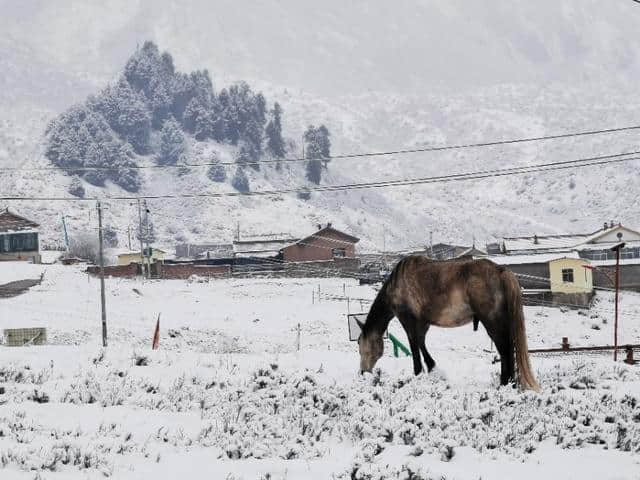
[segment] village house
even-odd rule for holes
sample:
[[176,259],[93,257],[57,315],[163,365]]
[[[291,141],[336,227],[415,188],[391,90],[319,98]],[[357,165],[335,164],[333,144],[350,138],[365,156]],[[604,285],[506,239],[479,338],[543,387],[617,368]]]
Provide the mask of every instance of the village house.
[[284,262],[308,262],[331,261],[346,259],[356,259],[356,255],[355,246],[359,239],[336,229],[330,223],[323,227],[318,224],[318,230],[314,233],[286,247],[281,250],[281,257]]
[[481,256],[486,253],[478,249],[474,245],[470,247],[443,243],[438,243],[421,250],[413,252],[411,254],[416,254],[423,255],[436,260],[466,259],[470,259],[476,256]]
[[233,241],[233,256],[236,258],[274,258],[278,257],[282,249],[299,240],[291,237],[284,237],[280,238],[276,237],[268,238],[263,236],[253,238],[249,237]]
[[11,212],[7,207],[4,211],[0,212],[0,261],[29,261],[33,263],[41,263],[41,256],[39,250],[39,224]]
[[198,244],[184,243],[175,246],[175,257],[179,259],[204,259],[202,258],[210,259],[229,258],[233,257],[233,243],[227,243],[222,244],[214,243],[208,243]]
[[488,251],[501,253],[491,253],[487,258],[512,270],[518,277],[526,298],[538,296],[555,300],[562,298],[567,303],[584,305],[589,303],[595,286],[610,288],[615,285],[616,253],[612,248],[624,241],[625,246],[620,250],[620,285],[621,289],[640,290],[640,232],[611,222],[604,224],[603,228],[594,232],[580,234],[536,235],[520,237],[505,237],[498,245],[488,246]]
[[[117,254],[117,265],[129,265],[133,263],[142,264],[142,256],[140,251],[126,251]],[[152,264],[158,262],[162,263],[165,260],[166,252],[160,249],[152,248],[151,250],[150,260]]]
[[593,296],[594,286],[591,262],[580,257],[577,251],[557,253],[542,253],[526,255],[498,255],[485,257],[497,264],[505,267],[515,273],[522,288],[525,302],[531,304],[540,304],[546,302],[588,306]]

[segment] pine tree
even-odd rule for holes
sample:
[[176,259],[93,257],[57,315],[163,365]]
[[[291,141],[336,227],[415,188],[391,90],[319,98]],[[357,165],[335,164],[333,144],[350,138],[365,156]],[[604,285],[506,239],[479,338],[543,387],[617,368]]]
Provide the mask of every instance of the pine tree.
[[305,130],[304,138],[306,146],[306,157],[310,159],[307,163],[306,168],[307,179],[314,183],[319,184],[321,180],[322,164],[324,163],[325,169],[330,159],[330,150],[331,144],[329,138],[330,134],[326,126],[322,125],[317,128],[311,125]]
[[127,62],[124,71],[124,76],[133,89],[142,92],[146,98],[151,111],[151,121],[154,128],[159,129],[170,113],[173,105],[174,69],[172,57],[166,52],[161,55],[158,48],[153,42],[147,41]]
[[186,148],[184,136],[177,121],[171,117],[164,122],[160,136],[160,150],[157,159],[157,163],[161,165],[174,165],[183,160]]
[[148,153],[151,128],[151,116],[144,95],[132,89],[126,79],[122,77],[115,86],[109,86],[102,91],[99,96],[89,98],[87,104],[89,108],[102,114],[114,131],[118,133],[123,140],[130,143],[136,153],[143,154]]
[[236,163],[243,167],[246,166],[250,166],[255,169],[259,171],[259,166],[257,163],[259,156],[255,150],[253,145],[247,142],[242,142],[239,149],[238,154],[236,158]]
[[306,176],[308,180],[315,184],[319,184],[321,180],[322,168],[321,157],[322,159],[322,152],[320,143],[318,130],[311,124],[304,133],[304,138],[306,146],[305,151],[305,157],[309,159],[306,165]]
[[[285,143],[282,134],[281,118],[282,114],[282,109],[278,103],[276,102],[270,113],[271,117],[265,129],[265,133],[267,138],[267,147],[269,152],[276,158],[284,158],[285,154]],[[280,163],[278,163],[276,168],[280,168]]]
[[331,149],[330,135],[329,131],[325,125],[320,125],[317,130],[317,140],[319,147],[321,157],[323,160],[324,167],[327,168],[328,161],[330,163]]
[[238,166],[232,180],[232,185],[237,191],[245,193],[250,191],[249,180],[244,171],[242,167]]
[[213,165],[208,169],[207,175],[212,181],[220,183],[225,182],[227,177],[225,168],[216,160]]
[[150,244],[156,242],[155,228],[152,220],[151,220],[148,209],[143,213],[142,219],[142,223],[138,225],[138,228],[136,232],[136,239],[144,243],[148,243]]
[[84,198],[86,192],[82,183],[78,176],[73,176],[72,180],[68,190],[71,195],[81,198]]

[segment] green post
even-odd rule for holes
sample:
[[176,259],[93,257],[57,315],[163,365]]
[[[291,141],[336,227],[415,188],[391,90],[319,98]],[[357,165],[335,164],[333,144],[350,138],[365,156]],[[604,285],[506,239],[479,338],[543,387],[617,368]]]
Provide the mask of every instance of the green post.
[[395,357],[399,357],[399,350],[403,352],[407,357],[411,354],[408,348],[404,345],[393,335],[389,333],[389,338],[393,344],[394,354]]

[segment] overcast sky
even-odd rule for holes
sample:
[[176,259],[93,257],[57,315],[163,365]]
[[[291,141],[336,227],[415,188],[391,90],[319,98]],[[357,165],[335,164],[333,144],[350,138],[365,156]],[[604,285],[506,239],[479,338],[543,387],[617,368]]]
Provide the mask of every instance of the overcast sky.
[[640,76],[640,35],[640,4],[627,0],[535,0],[494,0],[490,1],[449,0],[380,2],[331,0],[312,2],[293,0],[240,1],[236,0],[190,1],[80,0],[76,1],[0,0],[0,28],[3,32],[2,50],[16,44],[28,49],[29,56],[71,74],[100,84],[114,76],[137,45],[150,38],[172,53],[180,70],[208,68],[217,82],[242,79],[302,89],[323,96],[357,93],[373,89],[405,93],[425,91],[435,86],[466,88],[500,83],[597,82],[633,81]]

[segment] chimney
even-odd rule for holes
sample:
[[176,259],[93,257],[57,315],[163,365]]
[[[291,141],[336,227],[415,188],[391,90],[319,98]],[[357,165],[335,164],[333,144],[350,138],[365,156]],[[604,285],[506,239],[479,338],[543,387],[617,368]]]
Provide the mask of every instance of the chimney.
[[322,229],[322,225],[320,224],[317,225],[318,230],[321,230]]
[[608,226],[606,221],[605,221],[603,226],[603,230],[607,230]]
[[332,224],[330,222],[328,223],[327,224],[327,228],[331,228]]

